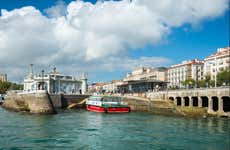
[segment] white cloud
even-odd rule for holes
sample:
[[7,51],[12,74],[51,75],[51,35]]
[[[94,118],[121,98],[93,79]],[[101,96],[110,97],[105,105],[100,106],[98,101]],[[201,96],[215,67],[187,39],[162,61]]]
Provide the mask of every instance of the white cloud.
[[54,17],[60,17],[66,15],[66,5],[64,1],[60,0],[58,0],[56,3],[56,5],[51,7],[44,10],[47,15],[52,18],[52,17],[56,18]]
[[189,23],[194,24],[199,22],[203,20],[204,19],[213,18],[222,15],[228,7],[228,5],[229,1],[227,0],[179,0],[174,1],[172,0],[161,0],[160,2],[156,0],[132,0],[138,5],[146,6],[150,11],[160,16],[161,20],[169,26],[180,26],[184,24],[185,23]]
[[[155,64],[160,61],[162,65],[169,62],[167,58],[141,57],[137,59],[130,59],[129,54],[133,49],[137,49],[149,44],[155,44],[167,37],[172,27],[179,27],[186,23],[192,24],[196,24],[206,19],[220,16],[228,9],[228,0],[196,0],[192,1],[184,0],[177,0],[177,2],[170,0],[134,0],[131,2],[127,0],[117,2],[113,1],[97,2],[96,4],[80,1],[74,1],[67,5],[63,2],[59,1],[57,5],[44,10],[48,15],[48,17],[35,8],[31,6],[13,10],[12,11],[2,10],[0,18],[0,71],[7,71],[8,75],[12,73],[11,69],[16,68],[21,68],[31,63],[47,66],[50,64],[58,64],[66,68],[70,68],[67,66],[76,66],[82,69],[94,69],[90,66],[94,66],[99,70],[113,68],[112,70],[118,70],[122,68],[127,70],[138,64]],[[125,59],[127,60],[121,65],[117,65]],[[64,69],[68,72],[73,69]]]

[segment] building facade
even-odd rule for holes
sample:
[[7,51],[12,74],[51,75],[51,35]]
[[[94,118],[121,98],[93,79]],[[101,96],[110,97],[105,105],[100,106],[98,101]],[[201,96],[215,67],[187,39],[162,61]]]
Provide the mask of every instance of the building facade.
[[204,59],[204,75],[206,76],[210,76],[211,80],[216,80],[216,76],[218,72],[220,72],[224,70],[229,70],[230,68],[230,47],[225,47],[227,48],[218,48],[216,53],[213,54],[209,56]]
[[156,91],[162,90],[166,89],[167,85],[167,68],[161,67],[157,68],[143,67],[142,67],[134,69],[130,74],[129,72],[123,80],[124,81],[122,84],[118,85],[118,91],[122,93],[142,93]]
[[104,89],[103,88],[106,83],[102,82],[97,82],[99,83],[92,83],[92,84],[88,86],[88,89],[89,93],[93,94],[94,93],[101,93]]
[[154,80],[164,81],[168,80],[165,78],[167,78],[166,73],[167,73],[167,69],[162,67],[160,68],[141,67],[139,68],[134,69],[130,74],[129,72],[123,80],[124,81],[141,80],[145,80],[149,79]]
[[111,80],[113,81],[104,84],[103,86],[103,90],[105,90],[105,92],[110,93],[115,93],[119,92],[118,87],[119,86],[123,84],[124,82],[121,80]]
[[0,74],[0,81],[4,81],[3,82],[7,81],[7,74]]
[[47,90],[49,94],[50,93],[54,93],[73,94],[85,94],[87,91],[87,77],[85,76],[81,77],[83,78],[78,79],[72,76],[70,76],[64,75],[56,71],[56,68],[53,68],[55,69],[51,72],[46,74],[43,72],[40,74],[33,74],[32,70],[29,75],[24,79],[24,92],[28,92],[40,90]]
[[179,88],[183,87],[183,86],[182,82],[186,80],[187,79],[192,79],[196,81],[201,80],[204,78],[203,67],[204,69],[204,62],[196,59],[193,60],[185,61],[182,62],[182,63],[174,65],[169,68],[168,67],[167,79],[169,83],[168,86],[171,87],[179,87]]

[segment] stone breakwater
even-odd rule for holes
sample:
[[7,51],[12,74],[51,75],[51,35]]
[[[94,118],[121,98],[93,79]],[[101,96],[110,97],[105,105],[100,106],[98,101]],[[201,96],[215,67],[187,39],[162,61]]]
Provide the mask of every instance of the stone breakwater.
[[151,112],[155,114],[169,115],[184,116],[191,116],[196,117],[200,116],[200,117],[204,116],[208,116],[207,111],[205,108],[195,108],[181,107],[177,107],[174,103],[169,100],[164,100],[158,99],[150,100],[146,98],[142,98],[131,96],[126,96],[125,95],[124,100],[130,107],[132,112],[133,111],[138,111],[136,112],[142,111]]
[[45,91],[38,91],[35,93],[19,93],[12,91],[11,91],[7,93],[7,96],[2,106],[3,107],[10,110],[17,111],[23,111],[36,114],[55,114],[56,112],[52,102],[50,98],[48,93]]

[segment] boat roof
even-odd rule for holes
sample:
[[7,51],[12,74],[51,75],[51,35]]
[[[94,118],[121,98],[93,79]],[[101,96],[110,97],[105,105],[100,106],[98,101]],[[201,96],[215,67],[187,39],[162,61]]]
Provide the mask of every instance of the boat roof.
[[114,96],[102,95],[94,95],[96,96],[91,96],[89,97],[102,98],[110,98],[108,97],[115,98],[122,98],[118,96]]

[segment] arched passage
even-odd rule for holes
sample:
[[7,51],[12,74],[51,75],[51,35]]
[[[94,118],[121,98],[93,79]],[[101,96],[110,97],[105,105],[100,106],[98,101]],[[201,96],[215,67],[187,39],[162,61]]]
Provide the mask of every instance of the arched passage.
[[223,111],[226,112],[230,112],[230,97],[228,96],[224,96],[222,97],[223,103]]
[[213,109],[213,111],[218,111],[219,107],[218,109],[218,97],[214,96],[213,98],[212,96]]
[[189,97],[184,97],[185,106],[189,106]]
[[177,106],[181,106],[181,97],[177,97],[176,96]]
[[201,97],[202,103],[202,107],[208,107],[208,97],[204,96]]
[[198,97],[192,97],[193,101],[192,105],[196,107],[198,107]]
[[174,101],[174,97],[169,97],[169,100]]

